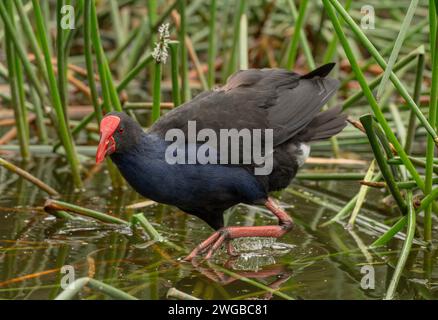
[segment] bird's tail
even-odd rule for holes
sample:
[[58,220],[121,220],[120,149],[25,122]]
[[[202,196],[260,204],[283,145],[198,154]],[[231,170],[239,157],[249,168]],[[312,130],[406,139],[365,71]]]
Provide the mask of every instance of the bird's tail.
[[335,135],[341,131],[347,124],[346,120],[348,115],[342,113],[342,108],[339,106],[319,113],[306,127],[299,136],[300,140],[304,142],[309,142],[326,139],[331,137]]

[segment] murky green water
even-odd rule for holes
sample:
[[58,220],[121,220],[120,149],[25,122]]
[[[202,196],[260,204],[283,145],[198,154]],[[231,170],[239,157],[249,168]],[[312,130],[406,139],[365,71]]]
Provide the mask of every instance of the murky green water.
[[[357,182],[297,182],[290,186],[293,193],[286,190],[276,195],[295,221],[295,229],[269,248],[229,260],[221,254],[210,264],[193,265],[179,262],[184,253],[164,244],[151,242],[141,230],[132,232],[129,228],[104,224],[87,219],[68,221],[59,220],[43,212],[42,207],[47,195],[0,167],[0,299],[52,299],[60,292],[61,268],[66,265],[73,266],[76,278],[90,276],[114,286],[140,299],[164,299],[169,288],[173,287],[203,299],[228,299],[271,298],[265,288],[270,287],[282,293],[272,295],[272,299],[281,299],[288,296],[297,299],[381,299],[391,278],[396,257],[403,241],[395,240],[377,253],[365,249],[380,233],[369,226],[365,217],[381,222],[395,218],[381,209],[379,191],[373,190],[358,222],[354,231],[346,231],[342,225],[336,224],[326,227],[319,226],[334,215],[337,207],[342,207],[358,190]],[[55,158],[37,158],[28,168],[31,172],[63,193],[61,200],[81,205],[128,219],[136,212],[142,212],[164,237],[188,251],[213,231],[202,221],[169,206],[155,205],[135,210],[125,207],[144,200],[130,189],[111,191],[108,177],[103,171],[93,172],[90,167],[85,192],[74,193],[67,174],[62,168],[62,163]],[[411,299],[438,298],[438,272],[436,251],[428,252],[416,245],[408,263],[408,270],[401,279],[398,290],[398,298]],[[275,224],[276,220],[259,208],[240,206],[225,214],[228,225]],[[78,297],[88,299],[108,299],[103,295],[85,288]],[[374,274],[374,289],[364,289],[362,283],[371,270]],[[264,286],[258,286],[239,277],[246,277]],[[258,245],[250,240],[240,244],[244,246]],[[365,167],[351,167],[353,171],[365,171]],[[228,270],[224,273],[217,265]],[[320,205],[323,200],[328,206]]]

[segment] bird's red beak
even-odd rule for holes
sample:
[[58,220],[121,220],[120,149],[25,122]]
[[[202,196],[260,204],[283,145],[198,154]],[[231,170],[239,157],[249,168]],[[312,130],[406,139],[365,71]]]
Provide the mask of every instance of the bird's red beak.
[[105,156],[115,152],[116,148],[115,139],[114,141],[113,135],[119,125],[121,120],[118,116],[109,115],[102,119],[100,126],[100,139],[96,154],[96,163],[100,163],[104,160]]

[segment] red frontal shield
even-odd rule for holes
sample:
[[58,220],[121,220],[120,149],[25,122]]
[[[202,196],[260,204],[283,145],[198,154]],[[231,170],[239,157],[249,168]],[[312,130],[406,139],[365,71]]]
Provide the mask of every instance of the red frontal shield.
[[120,123],[121,119],[117,116],[109,115],[102,119],[100,126],[100,139],[96,154],[96,163],[99,163],[103,161],[106,155],[111,153],[115,151],[116,147],[114,140],[113,135]]

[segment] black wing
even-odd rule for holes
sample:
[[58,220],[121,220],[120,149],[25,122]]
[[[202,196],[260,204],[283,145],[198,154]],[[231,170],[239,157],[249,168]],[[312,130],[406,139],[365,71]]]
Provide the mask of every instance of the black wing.
[[294,137],[308,125],[339,86],[339,81],[325,77],[335,64],[327,64],[306,75],[300,75],[290,71],[279,69],[253,69],[237,72],[229,78],[226,85],[218,89],[201,93],[192,100],[166,114],[150,128],[149,132],[164,137],[168,130],[176,128],[183,130],[187,134],[188,121],[196,121],[196,127],[198,131],[205,128],[213,129],[219,136],[219,129],[274,129],[274,146],[278,146]]

